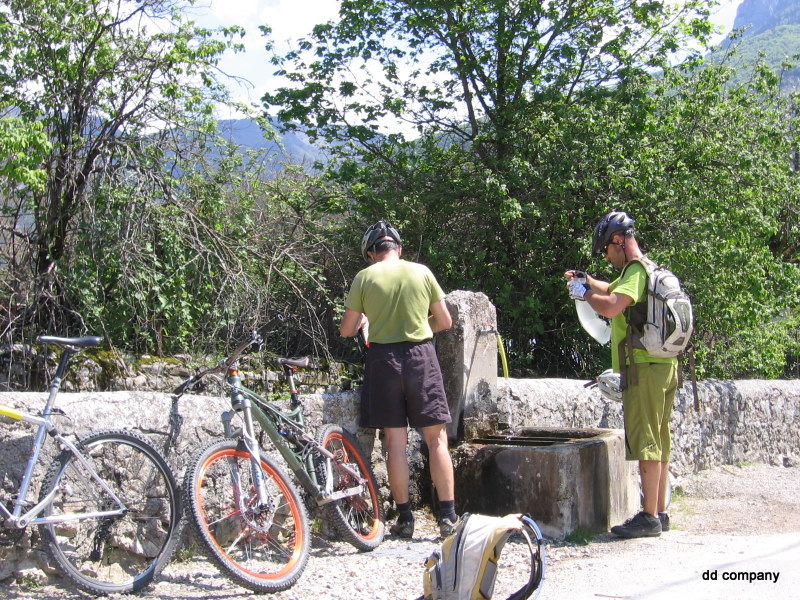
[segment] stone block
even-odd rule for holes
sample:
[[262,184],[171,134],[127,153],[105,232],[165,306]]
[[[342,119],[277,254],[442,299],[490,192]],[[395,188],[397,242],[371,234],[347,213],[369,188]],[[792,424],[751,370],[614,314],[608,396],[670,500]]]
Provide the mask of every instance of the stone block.
[[625,461],[624,434],[623,430],[538,428],[521,430],[514,437],[514,444],[500,436],[493,440],[483,439],[459,446],[454,453],[458,511],[501,516],[510,513],[529,513],[536,521],[545,536],[560,538],[580,528],[602,533],[636,512],[640,503],[639,490],[633,470],[633,463]]
[[452,440],[462,440],[471,436],[466,430],[468,424],[474,431],[493,430],[496,419],[497,359],[496,324],[496,310],[485,294],[465,291],[454,291],[447,295],[445,300],[453,320],[452,328],[437,335],[437,352],[453,421],[448,427],[448,437]]

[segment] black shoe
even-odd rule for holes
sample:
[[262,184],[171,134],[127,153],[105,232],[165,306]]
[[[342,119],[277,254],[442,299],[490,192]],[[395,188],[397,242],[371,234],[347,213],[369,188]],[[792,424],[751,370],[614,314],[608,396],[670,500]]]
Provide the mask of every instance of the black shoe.
[[454,533],[458,524],[458,517],[454,520],[445,517],[440,519],[438,524],[441,538],[446,538]]
[[622,525],[615,526],[611,528],[611,532],[618,536],[626,539],[644,537],[658,537],[662,531],[661,520],[643,511],[629,519]]
[[410,520],[402,520],[399,518],[390,528],[390,533],[397,537],[408,539],[413,537],[415,525],[415,519],[412,513]]
[[658,517],[661,523],[662,532],[670,531],[670,519],[668,513],[664,512],[659,512]]

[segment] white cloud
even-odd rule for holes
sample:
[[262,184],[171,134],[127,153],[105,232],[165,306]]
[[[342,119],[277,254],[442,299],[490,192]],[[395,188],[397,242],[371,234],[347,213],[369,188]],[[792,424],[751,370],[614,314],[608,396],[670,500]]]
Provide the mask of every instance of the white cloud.
[[206,27],[214,27],[238,25],[245,29],[246,35],[242,42],[246,48],[244,53],[229,53],[220,61],[220,69],[229,75],[249,80],[250,84],[231,83],[232,92],[237,100],[250,104],[257,103],[263,94],[277,84],[273,75],[275,68],[269,61],[270,57],[264,48],[266,40],[258,29],[262,25],[268,25],[272,30],[271,38],[279,53],[285,52],[296,40],[308,36],[315,25],[337,19],[340,0],[207,0],[191,10],[194,20]]

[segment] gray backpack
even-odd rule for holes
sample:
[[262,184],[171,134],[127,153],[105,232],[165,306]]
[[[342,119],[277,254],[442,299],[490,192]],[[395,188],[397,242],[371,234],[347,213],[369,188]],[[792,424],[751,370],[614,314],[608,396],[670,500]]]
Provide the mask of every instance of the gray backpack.
[[444,540],[439,548],[427,559],[423,576],[423,596],[416,600],[490,600],[493,595],[500,557],[504,546],[513,535],[525,541],[530,559],[530,573],[528,581],[507,599],[510,600],[524,600],[540,592],[545,570],[544,548],[541,534],[537,525],[528,515],[512,514],[501,517],[465,513],[461,518],[455,532]]
[[691,301],[678,279],[670,270],[658,265],[646,257],[629,262],[625,269],[635,262],[641,263],[647,273],[647,281],[646,298],[627,308],[625,314],[629,329],[629,337],[633,347],[646,350],[652,356],[665,358],[676,357],[688,348],[693,330],[693,309]]
[[653,356],[666,358],[675,357],[679,358],[678,377],[678,385],[683,386],[683,354],[688,352],[689,362],[692,378],[695,410],[699,411],[699,401],[694,364],[694,355],[691,349],[690,340],[694,329],[692,304],[679,279],[668,269],[643,256],[628,263],[622,273],[634,262],[640,263],[647,272],[646,297],[626,309],[625,314],[628,325],[626,336],[620,342],[618,347],[620,370],[620,389],[624,390],[629,383],[635,383],[637,377],[636,366],[633,362],[626,367],[626,354],[632,355],[634,348],[643,349]]

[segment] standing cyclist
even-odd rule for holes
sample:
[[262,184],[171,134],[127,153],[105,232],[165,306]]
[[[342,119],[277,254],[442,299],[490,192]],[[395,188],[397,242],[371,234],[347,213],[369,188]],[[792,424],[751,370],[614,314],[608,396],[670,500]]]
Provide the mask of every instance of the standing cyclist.
[[571,298],[586,301],[600,315],[611,318],[612,328],[612,369],[623,376],[623,409],[627,460],[638,460],[643,498],[643,510],[622,524],[611,528],[612,533],[622,538],[654,537],[669,529],[669,518],[666,512],[668,471],[671,443],[669,424],[677,386],[677,358],[657,358],[640,349],[633,349],[632,357],[624,352],[628,322],[626,309],[640,302],[646,302],[647,272],[640,262],[628,263],[643,256],[635,236],[633,219],[625,212],[611,211],[595,226],[592,243],[592,253],[602,255],[615,267],[622,270],[620,277],[610,283],[586,275],[585,283],[576,280],[576,272],[570,271],[565,273]]
[[360,426],[383,429],[387,446],[389,486],[399,513],[397,521],[390,529],[392,534],[405,538],[413,537],[414,523],[409,496],[409,467],[406,454],[408,426],[420,429],[428,449],[431,475],[440,503],[438,521],[442,537],[452,534],[457,522],[454,503],[454,477],[446,429],[451,420],[440,369],[432,339],[434,333],[451,328],[452,320],[444,300],[444,292],[427,266],[401,259],[402,247],[399,232],[382,219],[366,230],[361,243],[362,256],[371,264],[356,275],[345,302],[345,311],[340,327],[340,335],[350,337],[369,328],[364,380],[361,390]]

